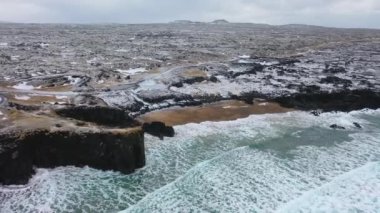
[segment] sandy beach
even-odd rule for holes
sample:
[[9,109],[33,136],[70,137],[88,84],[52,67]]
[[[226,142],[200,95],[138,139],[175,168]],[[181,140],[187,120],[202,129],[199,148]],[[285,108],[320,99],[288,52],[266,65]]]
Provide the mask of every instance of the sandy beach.
[[295,109],[285,108],[274,102],[256,101],[253,105],[247,104],[241,101],[232,100],[228,100],[204,105],[200,106],[186,107],[181,108],[177,107],[156,111],[150,112],[141,116],[137,118],[139,121],[144,122],[160,121],[165,123],[168,125],[181,125],[189,123],[199,123],[207,121],[223,121],[234,120],[247,117],[253,114],[280,113],[292,111]]

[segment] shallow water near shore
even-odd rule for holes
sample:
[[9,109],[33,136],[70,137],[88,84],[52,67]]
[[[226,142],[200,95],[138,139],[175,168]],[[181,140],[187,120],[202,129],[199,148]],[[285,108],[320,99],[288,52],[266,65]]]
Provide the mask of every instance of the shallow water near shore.
[[[380,122],[380,111],[365,110],[348,113],[324,113],[317,117],[306,112],[292,112],[277,114],[253,115],[247,118],[232,121],[214,122],[176,126],[176,138],[167,138],[163,141],[149,136],[145,137],[146,143],[147,166],[131,175],[124,175],[114,172],[104,172],[89,168],[62,167],[54,169],[40,169],[27,186],[0,187],[0,212],[119,212],[254,212],[290,212],[315,211],[322,206],[325,212],[355,211],[376,212],[380,207]],[[345,130],[334,130],[328,127],[332,124],[337,124],[346,128]],[[363,128],[356,128],[353,122],[359,123]]]

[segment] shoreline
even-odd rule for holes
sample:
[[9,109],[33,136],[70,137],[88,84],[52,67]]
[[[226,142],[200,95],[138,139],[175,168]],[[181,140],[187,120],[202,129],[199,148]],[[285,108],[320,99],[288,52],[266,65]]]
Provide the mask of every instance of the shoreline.
[[220,101],[208,104],[204,104],[199,106],[175,107],[152,111],[137,117],[136,120],[142,123],[147,123],[157,121],[165,123],[166,125],[173,126],[181,125],[191,123],[201,123],[207,121],[212,121],[214,122],[235,120],[248,117],[254,114],[264,114],[283,113],[293,111],[295,111],[295,109],[283,107],[275,102],[269,102],[262,100],[258,100],[254,101],[254,104],[248,104],[242,101],[234,100],[226,100],[224,101]]

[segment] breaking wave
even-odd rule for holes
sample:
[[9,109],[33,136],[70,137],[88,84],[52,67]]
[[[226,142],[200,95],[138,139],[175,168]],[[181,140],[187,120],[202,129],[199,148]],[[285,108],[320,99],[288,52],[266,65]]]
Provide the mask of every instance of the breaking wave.
[[[290,212],[316,209],[322,205],[328,210],[335,211],[355,209],[366,211],[380,205],[379,200],[373,199],[378,191],[366,191],[362,188],[379,189],[380,181],[379,173],[380,149],[380,111],[365,110],[348,113],[324,113],[317,117],[305,112],[293,112],[281,114],[256,115],[234,121],[220,122],[206,122],[199,124],[189,124],[176,127],[176,137],[162,141],[146,135],[147,166],[131,175],[125,175],[115,172],[105,172],[89,168],[62,167],[50,170],[40,168],[28,185],[0,187],[0,212],[20,211],[25,212],[75,212],[80,210],[86,212],[116,212],[122,210],[126,212],[189,212],[193,211],[218,212],[271,212],[275,211]],[[360,194],[361,202],[355,206],[350,205],[356,197],[351,195]],[[328,127],[332,124],[344,126],[346,130],[334,130]],[[363,128],[356,128],[353,122],[359,123]],[[335,205],[333,200],[341,200],[340,204]]]

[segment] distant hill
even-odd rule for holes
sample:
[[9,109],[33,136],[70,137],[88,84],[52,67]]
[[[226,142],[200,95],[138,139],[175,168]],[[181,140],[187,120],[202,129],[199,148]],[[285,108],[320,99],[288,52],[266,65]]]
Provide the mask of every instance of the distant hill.
[[186,20],[176,20],[170,23],[179,24],[199,24],[204,22],[195,21],[187,20]]
[[224,19],[217,19],[219,20],[215,20],[211,22],[202,22],[198,21],[184,20],[176,20],[170,23],[179,24],[198,24],[202,23],[207,24],[209,23],[214,24],[227,24],[231,23]]
[[184,24],[189,24],[193,23],[193,21],[187,20],[176,20],[171,23]]
[[210,23],[217,24],[226,24],[231,23],[224,19],[218,19],[220,20],[215,20]]

